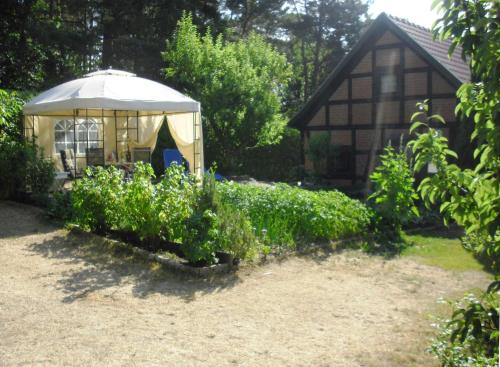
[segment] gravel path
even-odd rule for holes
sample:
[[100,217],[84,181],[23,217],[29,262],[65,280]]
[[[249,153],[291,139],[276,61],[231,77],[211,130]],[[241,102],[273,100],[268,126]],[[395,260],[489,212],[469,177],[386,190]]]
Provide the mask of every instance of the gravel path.
[[385,260],[352,252],[331,255],[319,253],[256,267],[243,268],[237,274],[213,279],[193,279],[168,273],[157,265],[145,263],[122,250],[112,249],[96,236],[72,234],[46,221],[36,208],[0,201],[0,366],[343,366],[434,366],[436,362],[424,351],[431,333],[429,314],[438,311],[437,298],[459,295],[465,290],[488,283],[488,277],[480,272],[453,273],[419,264],[408,259]]

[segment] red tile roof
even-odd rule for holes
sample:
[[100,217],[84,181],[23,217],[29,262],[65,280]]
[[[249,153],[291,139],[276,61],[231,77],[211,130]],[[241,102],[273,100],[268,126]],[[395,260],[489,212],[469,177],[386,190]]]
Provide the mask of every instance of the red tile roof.
[[462,48],[458,45],[452,54],[451,59],[448,55],[448,50],[451,44],[450,40],[441,41],[433,39],[432,32],[426,28],[412,23],[407,20],[389,15],[389,19],[399,27],[403,31],[416,42],[436,60],[459,80],[462,82],[469,82],[471,79],[470,69],[468,64],[462,58]]

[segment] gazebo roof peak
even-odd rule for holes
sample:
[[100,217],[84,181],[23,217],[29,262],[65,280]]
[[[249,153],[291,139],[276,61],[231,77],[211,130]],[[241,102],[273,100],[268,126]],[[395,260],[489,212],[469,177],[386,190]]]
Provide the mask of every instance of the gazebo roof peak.
[[105,75],[110,75],[128,77],[134,77],[138,76],[136,74],[120,70],[117,70],[110,68],[106,70],[99,70],[84,75],[84,77],[91,77]]

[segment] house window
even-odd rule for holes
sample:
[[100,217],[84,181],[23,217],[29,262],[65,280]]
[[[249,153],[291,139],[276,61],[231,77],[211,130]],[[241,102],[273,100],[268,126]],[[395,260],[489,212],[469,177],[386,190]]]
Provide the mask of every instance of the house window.
[[380,78],[380,94],[396,93],[398,85],[397,80],[397,76],[393,74],[382,74]]
[[96,122],[90,119],[77,122],[76,127],[76,140],[75,137],[75,132],[72,120],[62,120],[57,122],[54,129],[55,139],[55,148],[57,152],[68,149],[73,149],[76,142],[77,154],[85,154],[87,148],[99,148],[99,130]]
[[393,68],[391,69],[382,69],[377,72],[376,94],[379,96],[388,95],[398,95],[399,93],[400,80],[398,70]]
[[332,147],[333,148],[328,158],[328,171],[330,174],[349,173],[351,170],[351,146],[343,145],[337,145]]

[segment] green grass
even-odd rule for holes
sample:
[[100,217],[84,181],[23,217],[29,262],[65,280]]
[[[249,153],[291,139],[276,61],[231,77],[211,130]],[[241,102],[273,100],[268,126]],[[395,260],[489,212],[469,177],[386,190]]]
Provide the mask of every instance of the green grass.
[[469,252],[464,249],[459,239],[459,235],[446,231],[430,232],[408,235],[403,235],[405,242],[411,245],[402,251],[402,256],[409,256],[416,257],[425,264],[440,267],[447,270],[465,271],[470,270],[483,270],[483,265]]

